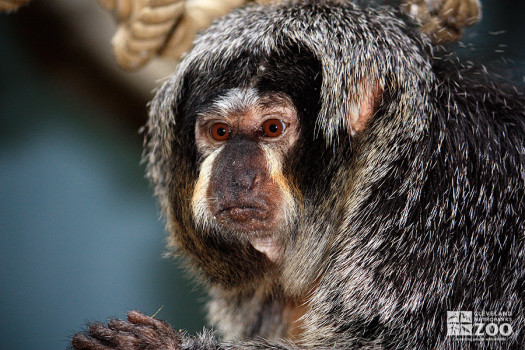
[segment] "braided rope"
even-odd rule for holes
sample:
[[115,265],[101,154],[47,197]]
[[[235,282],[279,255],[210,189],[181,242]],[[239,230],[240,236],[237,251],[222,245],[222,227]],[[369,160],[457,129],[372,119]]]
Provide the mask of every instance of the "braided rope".
[[185,1],[181,0],[99,0],[100,5],[106,9],[112,12],[120,23],[117,31],[112,40],[115,57],[119,65],[126,70],[135,70],[141,67],[150,60],[153,56],[157,55],[168,39],[174,26],[178,19],[183,13],[185,9]]
[[173,58],[177,58],[191,47],[192,40],[197,32],[209,26],[214,19],[229,12],[234,8],[244,5],[247,0],[99,0],[100,5],[113,13],[120,23],[119,27],[112,40],[116,60],[121,67],[127,70],[137,70],[156,56],[161,56]]
[[427,34],[435,44],[440,44],[458,40],[463,33],[463,29],[476,23],[481,19],[481,5],[479,0],[402,0],[401,9],[414,18],[421,26],[421,31]]

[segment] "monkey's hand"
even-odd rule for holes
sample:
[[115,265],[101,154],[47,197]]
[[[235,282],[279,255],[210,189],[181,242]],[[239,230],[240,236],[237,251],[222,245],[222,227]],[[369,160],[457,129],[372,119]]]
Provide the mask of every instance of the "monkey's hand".
[[107,350],[111,349],[130,350],[161,350],[179,350],[182,336],[174,331],[168,323],[145,315],[137,311],[130,311],[127,316],[127,321],[115,319],[108,322],[107,326],[100,323],[90,324],[86,333],[76,333],[71,342],[75,350]]

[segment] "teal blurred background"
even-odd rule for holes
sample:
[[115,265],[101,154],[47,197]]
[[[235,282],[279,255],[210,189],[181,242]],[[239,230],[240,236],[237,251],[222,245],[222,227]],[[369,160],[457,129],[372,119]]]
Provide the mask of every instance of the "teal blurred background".
[[[43,1],[35,0],[16,14],[0,15],[0,349],[65,349],[71,335],[89,321],[125,316],[126,310],[137,309],[151,315],[163,306],[157,317],[170,321],[173,326],[196,332],[204,326],[203,312],[204,294],[183,273],[171,259],[162,258],[165,235],[151,191],[143,176],[144,170],[140,163],[142,138],[137,131],[146,119],[146,104],[151,95],[117,77],[92,54],[63,18]],[[484,18],[483,23],[467,33],[465,42],[475,44],[476,53],[488,61],[507,62],[518,69],[512,70],[514,80],[523,83],[522,61],[525,56],[525,13],[519,2],[484,1]],[[109,40],[99,45],[109,51]],[[465,55],[473,54],[469,45]]]
[[[165,233],[150,189],[141,166],[142,136],[137,132],[146,119],[146,103],[150,97],[114,78],[83,45],[73,31],[47,3],[35,1],[15,14],[0,14],[0,349],[65,349],[72,334],[82,328],[87,321],[105,320],[109,317],[124,318],[127,311],[137,308],[150,316],[163,306],[157,317],[168,321],[176,327],[198,332],[204,326],[203,311],[204,295],[187,279],[172,259],[163,258]],[[111,57],[109,37],[106,46]]]

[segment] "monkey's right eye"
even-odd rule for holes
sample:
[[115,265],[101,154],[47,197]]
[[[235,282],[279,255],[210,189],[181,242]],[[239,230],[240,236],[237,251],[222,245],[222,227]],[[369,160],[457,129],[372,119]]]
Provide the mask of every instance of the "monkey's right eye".
[[225,123],[215,123],[210,127],[209,131],[210,135],[214,140],[219,141],[224,141],[230,137],[231,133],[231,129],[229,125]]

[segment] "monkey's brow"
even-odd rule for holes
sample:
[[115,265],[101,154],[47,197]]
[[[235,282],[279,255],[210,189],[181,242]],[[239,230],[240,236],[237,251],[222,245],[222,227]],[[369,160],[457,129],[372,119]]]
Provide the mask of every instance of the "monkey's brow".
[[241,113],[249,107],[257,103],[259,97],[257,93],[254,89],[242,89],[236,88],[228,91],[226,94],[219,97],[208,105],[202,107],[198,114],[198,119],[204,118],[207,116],[212,115],[215,117],[226,117],[229,115],[237,113]]
[[280,93],[266,93],[260,96],[253,90],[242,91],[235,89],[227,95],[222,97],[208,105],[201,108],[197,114],[197,121],[200,123],[204,123],[218,118],[222,118],[226,119],[230,116],[243,113],[252,108],[259,110],[263,113],[267,111],[271,112],[278,109],[288,108],[293,104],[288,96]]
[[258,108],[265,109],[279,108],[286,107],[293,105],[292,101],[287,95],[280,93],[274,93],[262,95],[258,102]]

